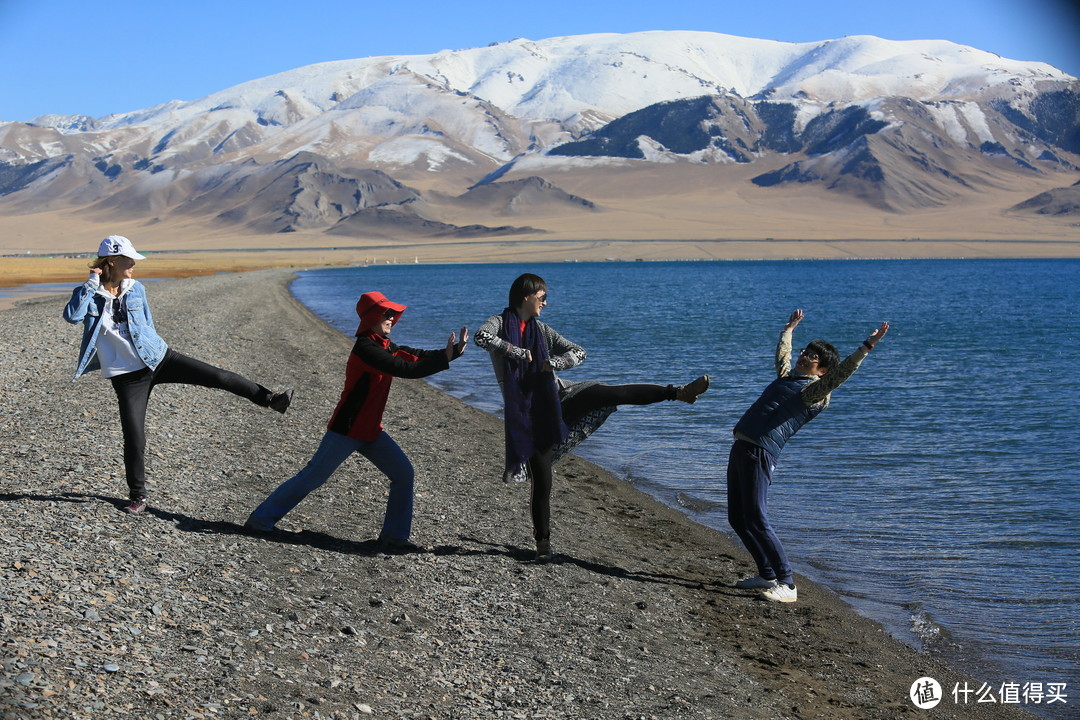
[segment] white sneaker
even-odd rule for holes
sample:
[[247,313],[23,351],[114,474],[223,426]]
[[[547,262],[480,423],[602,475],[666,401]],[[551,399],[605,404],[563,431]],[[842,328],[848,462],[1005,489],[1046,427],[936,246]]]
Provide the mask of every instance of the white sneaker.
[[760,576],[753,576],[739,581],[734,584],[734,588],[745,589],[760,589],[764,590],[774,588],[777,584],[776,580],[772,579],[767,579]]
[[770,601],[790,603],[797,601],[797,590],[795,585],[790,585],[782,583],[777,583],[774,587],[762,592],[763,596]]

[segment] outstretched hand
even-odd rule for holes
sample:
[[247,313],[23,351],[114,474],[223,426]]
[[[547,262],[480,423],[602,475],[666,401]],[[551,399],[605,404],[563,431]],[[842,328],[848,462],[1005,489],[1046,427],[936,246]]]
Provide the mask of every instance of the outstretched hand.
[[793,331],[795,328],[803,318],[804,314],[801,309],[797,309],[793,311],[784,327],[785,331]]
[[467,327],[462,327],[460,333],[460,341],[457,333],[451,332],[446,347],[446,354],[448,361],[452,361],[463,354],[468,340],[469,334]]
[[873,347],[887,332],[889,328],[889,324],[887,321],[883,321],[880,326],[871,333],[866,340],[866,343]]

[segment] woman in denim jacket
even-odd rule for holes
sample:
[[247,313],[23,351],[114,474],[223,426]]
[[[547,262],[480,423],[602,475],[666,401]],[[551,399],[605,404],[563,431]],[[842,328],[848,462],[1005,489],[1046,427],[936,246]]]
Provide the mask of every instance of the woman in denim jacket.
[[144,259],[124,236],[112,235],[102,241],[87,281],[75,289],[64,311],[64,319],[73,324],[83,322],[84,330],[75,379],[87,372],[101,370],[102,376],[110,380],[118,398],[124,442],[125,469],[130,501],[124,510],[133,514],[141,514],[148,508],[145,481],[145,416],[150,393],[154,386],[163,383],[179,383],[227,390],[256,404],[284,413],[291,402],[292,390],[276,393],[239,375],[188,357],[169,348],[156,332],[143,285],[132,278],[135,261]]

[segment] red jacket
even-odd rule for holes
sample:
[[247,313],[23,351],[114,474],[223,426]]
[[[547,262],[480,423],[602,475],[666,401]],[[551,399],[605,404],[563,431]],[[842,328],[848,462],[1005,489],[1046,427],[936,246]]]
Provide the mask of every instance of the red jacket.
[[383,429],[382,420],[393,377],[423,378],[448,368],[449,363],[444,350],[422,350],[396,345],[387,337],[371,332],[367,332],[358,337],[347,364],[345,385],[338,404],[328,425],[328,430],[366,442],[374,441]]

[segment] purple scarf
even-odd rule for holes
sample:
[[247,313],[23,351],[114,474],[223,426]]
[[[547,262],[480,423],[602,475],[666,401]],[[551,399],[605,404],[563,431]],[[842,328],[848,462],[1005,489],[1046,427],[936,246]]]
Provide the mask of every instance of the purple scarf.
[[535,318],[529,319],[522,333],[520,317],[509,306],[502,314],[503,333],[508,343],[531,350],[532,363],[503,356],[504,372],[503,382],[506,456],[506,471],[515,471],[525,465],[531,457],[566,439],[569,430],[563,421],[558,389],[552,372],[541,372],[540,366],[550,356]]

